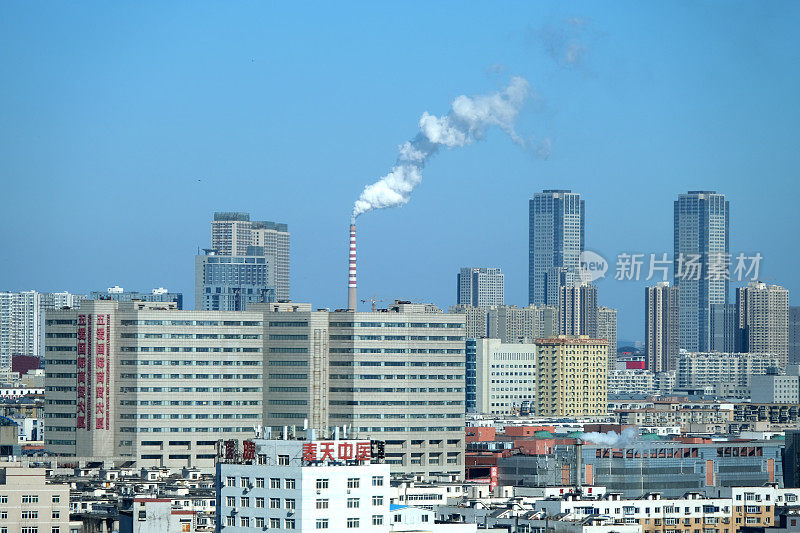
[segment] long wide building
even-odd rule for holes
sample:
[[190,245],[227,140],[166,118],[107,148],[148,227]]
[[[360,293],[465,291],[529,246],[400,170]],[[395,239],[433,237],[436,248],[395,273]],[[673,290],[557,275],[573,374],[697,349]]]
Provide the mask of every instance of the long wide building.
[[464,468],[465,358],[465,316],[431,311],[430,305],[399,303],[385,311],[368,313],[313,311],[310,304],[282,303],[251,305],[246,312],[178,311],[172,303],[86,301],[79,308],[53,311],[47,313],[46,420],[46,449],[61,456],[135,459],[142,465],[212,467],[216,440],[251,438],[255,426],[262,424],[275,433],[285,427],[298,436],[308,427],[329,433],[336,427],[360,438],[385,441],[387,461],[395,474],[462,477]]

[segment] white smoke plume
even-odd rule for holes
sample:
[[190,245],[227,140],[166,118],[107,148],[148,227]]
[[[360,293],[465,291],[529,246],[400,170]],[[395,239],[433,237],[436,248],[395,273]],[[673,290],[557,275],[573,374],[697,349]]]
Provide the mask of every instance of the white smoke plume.
[[419,121],[419,133],[411,140],[400,146],[397,161],[389,173],[378,181],[365,187],[353,208],[353,216],[357,216],[370,210],[403,205],[408,202],[412,189],[421,182],[423,169],[428,159],[437,153],[441,147],[461,147],[481,139],[489,127],[496,126],[503,130],[519,145],[526,144],[515,132],[514,122],[531,91],[529,82],[521,77],[513,77],[507,87],[495,93],[470,97],[463,95],[456,97],[446,115],[438,117],[424,112]]
[[638,430],[633,427],[627,427],[619,434],[614,431],[606,433],[594,432],[584,433],[579,437],[584,441],[596,444],[617,448],[626,446],[635,441],[638,435]]

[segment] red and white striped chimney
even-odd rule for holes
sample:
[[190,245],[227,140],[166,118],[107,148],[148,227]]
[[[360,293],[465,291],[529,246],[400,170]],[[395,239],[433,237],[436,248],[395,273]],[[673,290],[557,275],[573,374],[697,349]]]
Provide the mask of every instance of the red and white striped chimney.
[[357,289],[356,266],[356,236],[355,217],[353,216],[350,223],[349,262],[348,293],[348,310],[353,311],[357,311]]

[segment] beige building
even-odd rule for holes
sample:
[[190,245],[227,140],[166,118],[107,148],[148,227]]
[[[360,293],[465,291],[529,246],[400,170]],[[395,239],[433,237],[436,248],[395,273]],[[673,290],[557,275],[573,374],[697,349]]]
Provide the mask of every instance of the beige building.
[[540,416],[577,416],[604,415],[607,411],[607,341],[602,339],[592,339],[584,335],[576,337],[562,335],[556,338],[538,339],[537,381],[538,393],[536,414]]
[[607,359],[609,371],[614,369],[616,365],[617,353],[617,310],[603,306],[597,308],[597,338],[608,340],[608,357]]
[[537,387],[536,376],[536,366],[537,350],[535,344],[510,343],[501,343],[499,339],[479,339],[476,343],[476,413],[507,415],[533,412],[535,408]]
[[46,336],[45,446],[50,452],[63,456],[105,458],[134,457],[140,465],[213,467],[217,439],[251,438],[254,426],[261,423],[263,392],[263,314],[247,312],[178,311],[172,303],[85,301],[76,309],[47,311]]
[[465,357],[465,316],[460,314],[432,313],[429,305],[398,303],[385,310],[374,312],[339,312],[315,311],[297,304],[267,304],[268,311],[264,316],[267,377],[264,411],[265,424],[276,431],[283,425],[300,426],[308,418],[309,426],[323,430],[346,426],[353,437],[386,441],[386,461],[396,474],[443,475],[464,476]]
[[788,334],[789,290],[777,285],[767,285],[761,282],[752,281],[746,287],[737,288],[737,327],[736,350],[742,352],[758,352],[778,355],[784,367],[788,362]]
[[51,533],[69,533],[69,484],[51,484],[46,482],[46,469],[25,467],[18,463],[0,463],[0,531],[7,533],[32,533],[36,531]]
[[450,307],[450,313],[465,315],[465,329],[467,338],[471,338],[478,339],[486,337],[488,332],[487,325],[488,314],[486,309],[468,305],[461,304]]

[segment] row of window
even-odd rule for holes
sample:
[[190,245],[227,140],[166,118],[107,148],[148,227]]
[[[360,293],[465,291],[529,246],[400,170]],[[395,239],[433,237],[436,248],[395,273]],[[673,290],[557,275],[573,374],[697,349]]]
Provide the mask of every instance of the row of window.
[[345,419],[433,419],[456,418],[464,418],[464,412],[458,412],[456,413],[375,413],[367,413],[355,414],[351,413],[343,414],[332,414],[330,418]]
[[[465,327],[463,323],[421,323],[389,322],[330,322],[330,328],[372,327],[400,327],[423,328],[443,328],[456,329]],[[269,325],[273,325],[271,321]]]
[[154,419],[198,419],[249,419],[256,418],[260,415],[255,414],[239,413],[188,413],[178,414],[172,413],[168,414],[154,413],[120,413],[119,418],[123,420],[141,419],[145,420]]
[[400,374],[396,375],[388,374],[330,374],[330,379],[333,380],[339,379],[344,380],[352,380],[356,379],[367,380],[389,380],[393,379],[406,380],[464,380],[463,374],[430,375],[420,374]]
[[156,393],[171,392],[193,393],[197,392],[201,393],[216,392],[228,393],[247,392],[262,392],[262,387],[120,387],[120,393],[137,392],[152,392]]
[[406,388],[376,387],[330,387],[330,392],[334,392],[353,393],[357,392],[366,393],[425,393],[464,393],[464,388],[460,387],[450,387],[446,388],[440,387],[439,388],[435,387]]
[[[252,432],[252,426],[246,426],[244,427],[163,427],[120,427],[120,432],[131,433],[160,433],[164,432],[179,433],[189,433],[193,432],[202,433],[221,433],[244,432]],[[258,418],[262,415],[242,415],[242,418]]]
[[464,362],[458,361],[439,362],[431,361],[413,361],[411,362],[401,361],[331,361],[329,366],[340,366],[351,367],[355,366],[368,367],[403,367],[407,366],[414,367],[464,367]]
[[[171,352],[194,353],[261,353],[262,349],[259,347],[227,347],[223,348],[217,347],[166,347],[160,346],[156,347],[138,346],[123,346],[118,349],[122,352],[136,352],[140,353],[157,352]],[[52,347],[56,351],[67,351],[66,349],[75,347],[48,346],[48,352]]]
[[162,325],[185,326],[262,326],[262,321],[241,321],[227,320],[223,321],[213,320],[121,320],[121,326],[142,325]]
[[178,406],[206,406],[210,405],[217,406],[234,406],[260,405],[263,403],[259,400],[173,400],[168,401],[162,400],[120,400],[120,405],[127,406],[132,406],[136,405],[145,406],[159,406],[163,405]]
[[330,335],[330,340],[364,340],[387,341],[404,341],[408,340],[413,341],[464,341],[466,337],[460,336],[424,336],[414,335],[410,336],[402,335]]
[[263,338],[261,334],[239,334],[225,333],[221,334],[213,333],[127,333],[123,332],[120,336],[124,339],[207,339],[244,340],[255,340]]
[[382,353],[391,354],[464,354],[464,349],[450,349],[406,348],[335,348],[333,347],[329,349],[331,354],[378,354]]
[[262,366],[262,360],[220,360],[218,359],[210,360],[136,360],[122,359],[120,365],[127,366],[217,366]]
[[121,379],[255,379],[259,380],[263,378],[261,374],[152,374],[142,373],[138,374],[134,373],[122,373],[120,376]]

